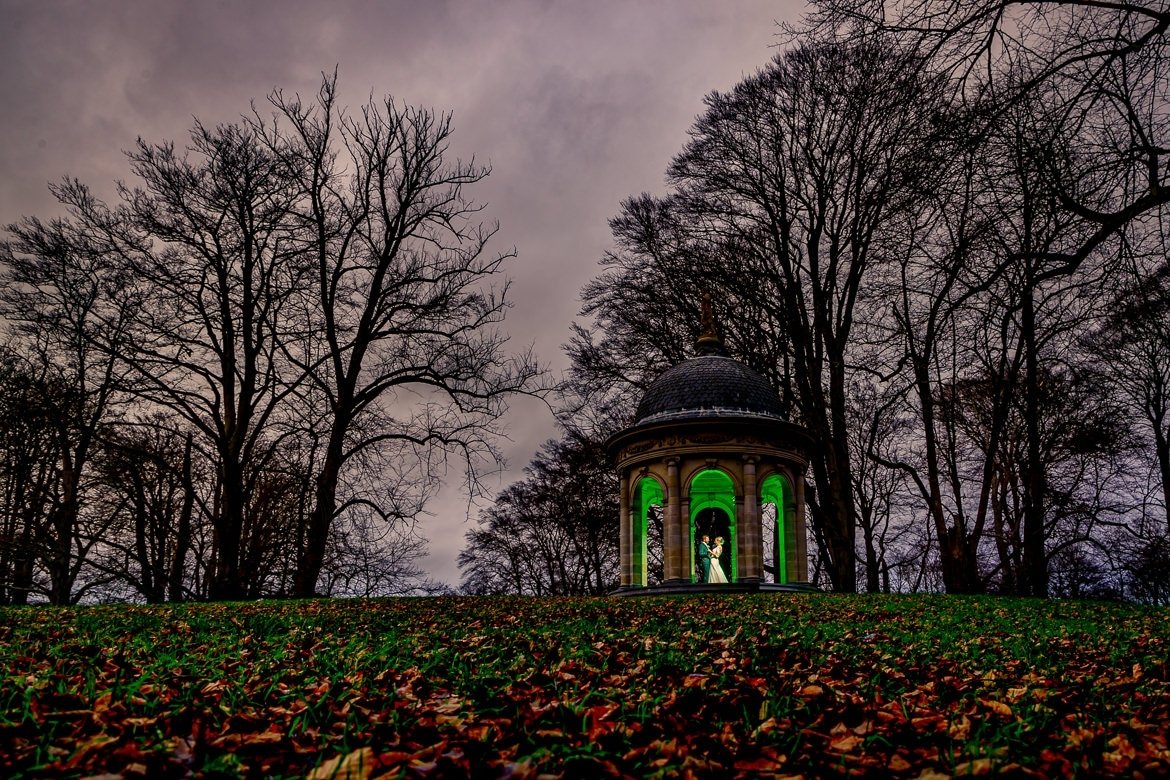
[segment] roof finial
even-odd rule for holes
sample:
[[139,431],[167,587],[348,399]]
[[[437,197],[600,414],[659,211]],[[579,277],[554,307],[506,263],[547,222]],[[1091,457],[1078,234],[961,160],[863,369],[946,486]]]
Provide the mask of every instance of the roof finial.
[[718,334],[715,321],[711,296],[709,292],[705,292],[702,297],[701,308],[701,332],[695,343],[696,353],[700,355],[727,355],[722,342]]

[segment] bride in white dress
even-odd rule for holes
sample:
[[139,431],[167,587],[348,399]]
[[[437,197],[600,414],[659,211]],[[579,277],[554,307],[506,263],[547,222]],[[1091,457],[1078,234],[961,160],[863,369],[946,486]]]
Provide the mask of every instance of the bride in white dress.
[[714,546],[710,549],[710,573],[709,582],[713,584],[726,584],[728,581],[720,563],[719,558],[723,552],[723,537],[716,537]]

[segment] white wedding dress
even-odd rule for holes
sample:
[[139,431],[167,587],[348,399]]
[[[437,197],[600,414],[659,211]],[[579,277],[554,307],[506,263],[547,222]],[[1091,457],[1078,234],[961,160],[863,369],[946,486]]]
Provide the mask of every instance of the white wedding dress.
[[709,582],[713,584],[726,584],[728,581],[719,561],[719,557],[722,552],[722,546],[717,546],[710,549],[711,556],[710,563]]

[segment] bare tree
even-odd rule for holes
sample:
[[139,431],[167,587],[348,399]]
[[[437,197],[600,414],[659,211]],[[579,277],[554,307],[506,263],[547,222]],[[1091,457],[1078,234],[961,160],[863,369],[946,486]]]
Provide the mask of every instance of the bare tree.
[[192,435],[172,427],[164,416],[156,414],[136,425],[108,431],[103,437],[97,463],[97,479],[100,484],[94,504],[107,516],[124,520],[121,528],[115,527],[100,540],[105,556],[94,564],[128,583],[149,603],[186,600],[188,593],[186,584],[196,503],[192,456]]
[[264,439],[283,398],[296,384],[296,371],[288,369],[278,350],[287,300],[301,286],[300,248],[289,226],[290,209],[297,192],[285,162],[270,151],[245,123],[210,129],[196,122],[188,151],[180,153],[172,143],[153,145],[141,140],[129,156],[140,188],[121,188],[125,207],[115,215],[123,232],[121,252],[146,302],[134,324],[131,363],[143,385],[139,395],[146,403],[162,406],[186,420],[199,434],[217,465],[219,494],[214,515],[215,548],[210,590],[211,598],[241,597],[247,589],[240,556],[253,478],[263,473]]
[[897,518],[906,476],[898,469],[889,467],[890,451],[903,436],[906,423],[902,415],[904,388],[892,383],[863,382],[859,376],[852,381],[848,397],[848,430],[854,466],[852,473],[863,556],[860,568],[868,593],[891,592],[890,573],[898,540],[909,531],[906,518]]
[[[478,490],[481,469],[500,463],[495,441],[508,394],[534,391],[540,371],[529,353],[511,354],[500,326],[507,309],[507,280],[499,273],[513,252],[492,253],[486,248],[498,227],[482,223],[465,189],[486,177],[488,168],[449,157],[450,115],[373,101],[352,118],[334,105],[336,77],[324,79],[316,106],[271,95],[277,114],[210,128],[196,120],[187,149],[141,140],[128,155],[136,181],[119,187],[120,205],[110,209],[75,181],[53,189],[71,217],[45,224],[33,218],[13,227],[0,259],[9,268],[2,309],[42,365],[60,375],[64,407],[52,419],[59,424],[51,522],[38,537],[53,550],[44,556],[54,602],[68,601],[82,561],[103,534],[78,532],[79,488],[118,389],[133,395],[135,414],[126,420],[151,428],[150,416],[161,410],[193,433],[179,468],[133,436],[109,434],[106,477],[127,476],[129,491],[107,490],[103,500],[127,538],[109,540],[103,576],[118,578],[118,553],[137,574],[120,578],[151,601],[185,594],[221,599],[272,593],[314,594],[329,545],[340,552],[385,536],[368,525],[375,516],[385,528],[417,518],[454,452],[460,454],[470,490]],[[156,510],[187,523],[179,541],[162,537]],[[196,462],[213,464],[210,493],[195,487]],[[152,491],[183,488],[181,508]],[[373,487],[359,485],[377,466],[389,476]],[[332,535],[333,522],[349,512],[345,534]],[[191,578],[183,574],[187,550],[195,557]],[[205,536],[195,516],[210,518],[211,535]],[[388,553],[377,556],[382,563],[406,559]]]
[[[338,502],[339,486],[346,464],[368,449],[392,449],[398,459],[413,459],[429,470],[440,464],[434,451],[459,451],[474,491],[481,460],[499,461],[493,440],[509,394],[528,391],[539,372],[529,354],[514,356],[505,351],[506,335],[497,328],[507,310],[507,283],[498,274],[512,253],[492,254],[486,247],[499,228],[476,220],[482,207],[467,198],[466,189],[488,176],[489,168],[448,158],[452,117],[428,109],[400,106],[391,98],[364,106],[357,117],[346,116],[335,104],[336,75],[324,79],[315,105],[274,93],[270,98],[291,129],[258,123],[255,130],[266,138],[271,152],[295,174],[297,239],[304,253],[310,284],[302,300],[307,315],[302,340],[284,348],[311,381],[329,421],[317,467],[314,504],[298,554],[295,591],[300,596],[314,595],[334,518],[365,500],[355,495]],[[388,519],[416,514],[422,503]]]
[[81,540],[78,531],[85,479],[103,427],[114,418],[119,390],[124,388],[126,336],[135,305],[126,294],[126,279],[109,248],[106,238],[86,224],[85,213],[95,205],[91,194],[77,182],[66,181],[50,189],[72,216],[46,223],[32,217],[7,227],[13,238],[0,246],[0,264],[7,269],[0,290],[0,315],[8,320],[32,364],[45,374],[47,384],[62,389],[43,400],[56,402],[49,417],[57,440],[54,449],[58,457],[44,561],[50,580],[47,596],[52,604],[69,604],[78,596],[73,588],[92,545]]
[[525,470],[525,479],[508,486],[480,519],[479,526],[467,533],[467,545],[459,557],[466,592],[553,595],[600,595],[617,586],[618,495],[616,477],[601,444],[568,433],[561,441],[548,441]]
[[1158,536],[1136,548],[1125,564],[1128,595],[1133,599],[1141,603],[1164,607],[1170,605],[1170,569],[1165,565],[1170,556],[1170,537]]
[[605,258],[609,269],[582,294],[604,337],[600,341],[580,327],[569,349],[580,384],[635,393],[667,365],[684,358],[685,334],[697,328],[699,294],[709,289],[718,304],[728,349],[776,384],[791,415],[811,428],[822,447],[813,462],[815,491],[810,491],[813,535],[836,588],[854,590],[856,506],[848,440],[847,389],[853,361],[855,317],[871,295],[873,268],[885,262],[894,217],[911,206],[931,156],[925,152],[946,86],[921,68],[917,58],[878,43],[857,46],[814,42],[787,52],[727,94],[714,94],[668,174],[676,192],[667,198],[632,197],[612,224],[619,250]]
[[[926,504],[943,584],[952,592],[978,592],[992,582],[1013,592],[1045,594],[1050,560],[1083,560],[1075,545],[1100,545],[1101,522],[1117,522],[1123,507],[1108,493],[1106,478],[1125,457],[1124,435],[1095,426],[1108,448],[1056,447],[1048,438],[1063,422],[1049,396],[1055,375],[1074,377],[1061,386],[1082,394],[1075,340],[1091,320],[1124,231],[1160,204],[1165,121],[1160,46],[1142,37],[1140,54],[1095,51],[1091,33],[1102,20],[1087,12],[1087,18],[1055,14],[1074,44],[1090,52],[1084,62],[1058,56],[1059,37],[1036,26],[1026,31],[1034,48],[1014,40],[1003,45],[1016,53],[984,75],[957,66],[952,49],[927,50],[934,60],[905,57],[896,41],[917,42],[924,31],[859,29],[846,45],[821,26],[830,43],[805,42],[730,94],[714,96],[671,172],[675,195],[629,199],[613,226],[619,249],[583,296],[604,337],[579,327],[569,349],[582,385],[609,389],[615,409],[673,361],[693,318],[688,288],[720,290],[731,349],[783,388],[791,387],[794,415],[813,429],[828,451],[813,464],[816,483],[811,530],[836,588],[853,576],[854,528],[867,528],[866,570],[873,588],[877,503],[855,491],[893,484],[878,469],[838,487],[862,454],[906,475]],[[857,371],[885,387],[918,422],[918,431],[897,428],[898,448],[879,441],[850,451],[878,421],[855,393]],[[957,425],[951,392],[965,380],[989,382],[987,426],[978,447]],[[850,102],[850,56],[867,76],[897,69],[862,101]],[[1002,449],[1024,445],[1006,480]],[[1019,507],[1005,513],[1008,482],[1018,489]],[[985,558],[987,539],[999,546],[998,564]],[[885,120],[890,115],[913,118],[906,126]],[[1078,394],[1089,411],[1101,400]],[[850,418],[833,410],[862,410]]]
[[[848,0],[820,0],[799,28],[787,28],[795,36],[867,38],[875,32],[892,35],[923,52],[932,62],[968,86],[968,95],[991,95],[1001,108],[1007,108],[1034,91],[1066,79],[1090,85],[1103,72],[1150,56],[1159,57],[1170,27],[1170,11],[1162,2],[1098,2],[1094,0]],[[1004,82],[1000,77],[1019,66],[1027,68],[1025,77]],[[1070,93],[1075,101],[1093,102],[1092,89]],[[1143,144],[1142,154],[1157,153],[1157,145]]]
[[856,311],[874,265],[881,262],[883,242],[893,216],[908,206],[924,170],[920,145],[929,132],[944,85],[923,69],[915,57],[879,42],[848,46],[832,41],[801,46],[778,57],[769,67],[738,85],[731,94],[709,96],[709,109],[692,130],[692,138],[669,173],[699,228],[714,236],[742,235],[746,256],[733,275],[755,307],[770,313],[765,321],[780,322],[790,357],[799,417],[823,446],[812,467],[815,484],[814,527],[821,535],[835,588],[854,591],[856,514],[846,420],[848,364]]
[[0,604],[25,604],[34,589],[34,570],[43,560],[44,543],[50,536],[49,516],[55,497],[57,467],[60,461],[53,399],[61,390],[42,381],[16,350],[0,347]]
[[1091,354],[1096,360],[1091,374],[1123,398],[1128,408],[1136,411],[1135,420],[1140,420],[1152,447],[1160,483],[1164,526],[1162,532],[1170,536],[1170,267],[1164,264],[1154,273],[1148,275],[1132,269],[1110,302],[1099,328],[1084,340]]

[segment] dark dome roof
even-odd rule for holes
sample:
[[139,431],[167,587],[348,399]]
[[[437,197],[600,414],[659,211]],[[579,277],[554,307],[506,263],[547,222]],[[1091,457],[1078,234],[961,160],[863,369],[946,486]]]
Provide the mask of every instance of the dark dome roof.
[[780,398],[765,378],[742,363],[729,357],[718,355],[701,355],[673,366],[651,384],[638,407],[634,421],[635,425],[660,421],[685,418],[761,416],[784,419]]

